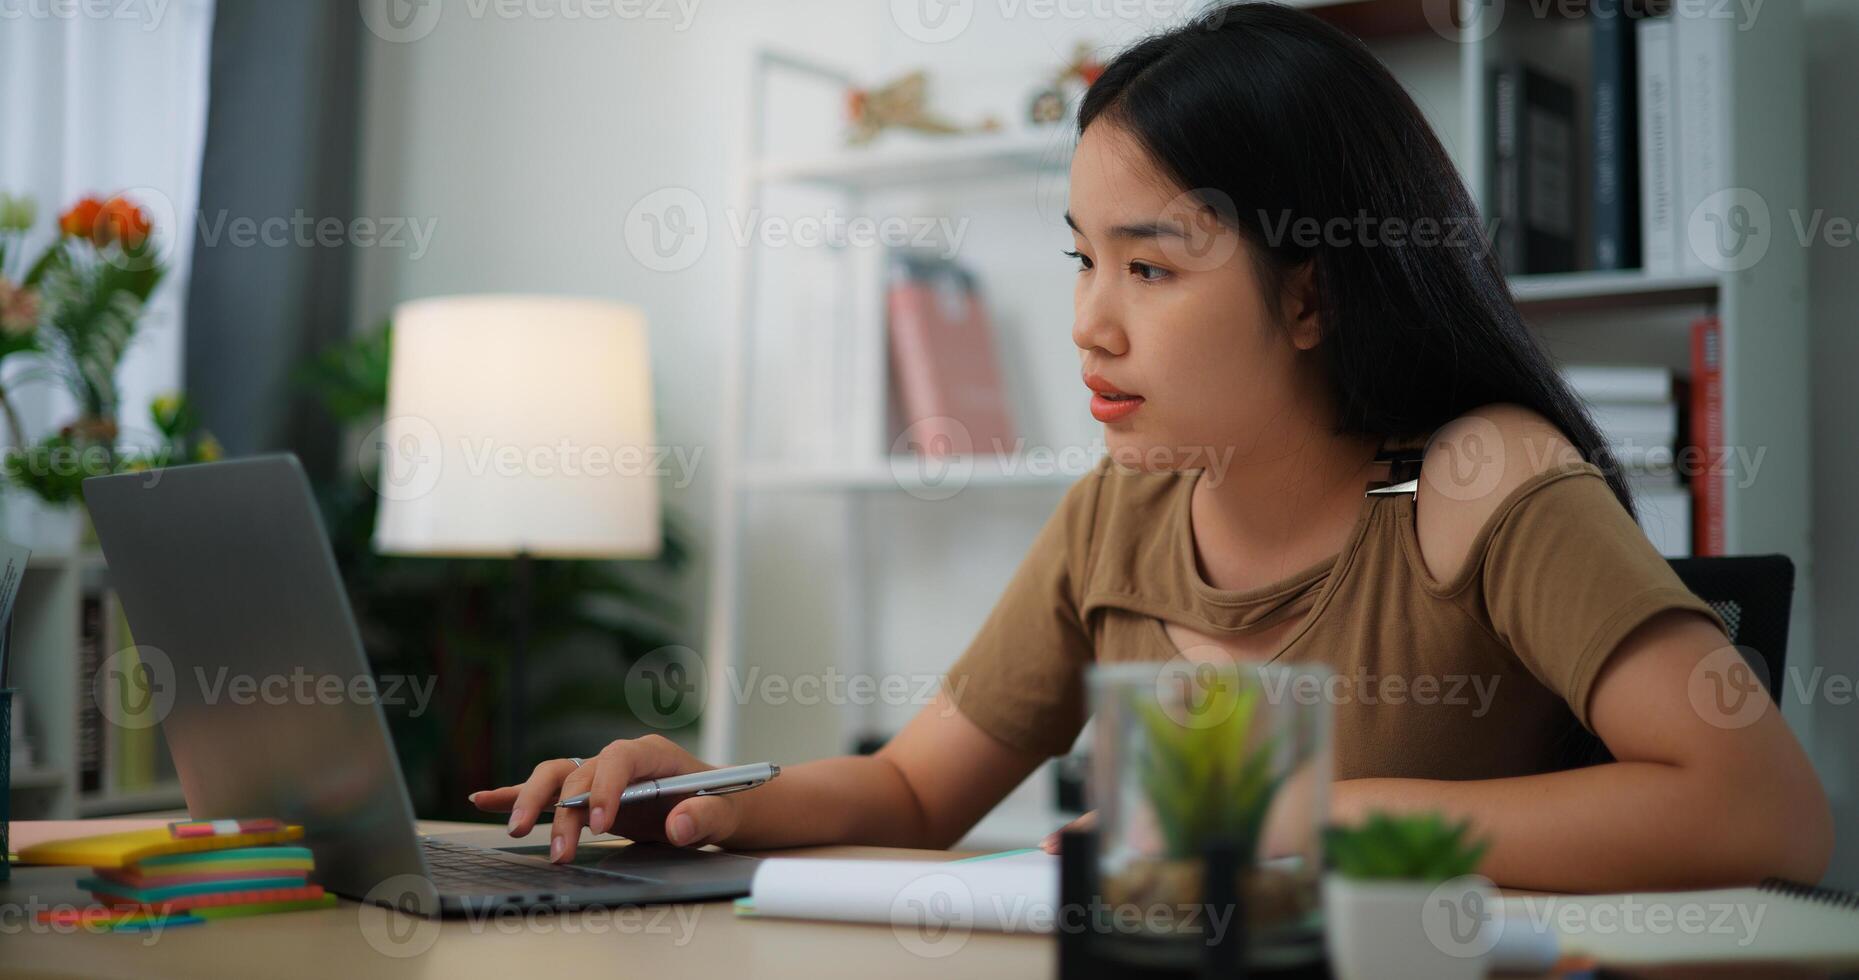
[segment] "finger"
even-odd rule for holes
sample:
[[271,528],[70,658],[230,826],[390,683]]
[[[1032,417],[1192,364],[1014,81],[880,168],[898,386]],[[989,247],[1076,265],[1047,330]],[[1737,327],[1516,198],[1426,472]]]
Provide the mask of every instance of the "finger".
[[575,853],[582,827],[586,824],[587,816],[585,809],[578,807],[556,807],[550,832],[551,838],[549,857],[551,862],[561,863],[571,860]]
[[700,846],[721,841],[736,832],[740,811],[734,802],[720,796],[701,796],[688,798],[676,806],[668,813],[665,823],[665,836],[668,841],[678,846]]
[[[589,822],[586,807],[551,807],[553,814],[550,835],[550,861],[564,862],[572,859],[576,851],[582,828]],[[557,799],[564,799],[587,791],[592,781],[597,760],[589,760],[568,773],[557,793]]]
[[1058,854],[1061,848],[1062,836],[1068,830],[1084,830],[1094,828],[1097,822],[1097,811],[1093,810],[1081,815],[1045,837],[1040,844],[1040,848],[1048,854]]
[[571,761],[564,759],[547,760],[535,767],[530,777],[521,787],[512,808],[508,828],[510,835],[516,837],[524,836],[533,828],[543,809],[557,801],[563,781],[575,767]]
[[493,789],[476,791],[468,795],[468,800],[479,809],[488,812],[507,812],[513,807],[521,786],[505,786]]
[[682,774],[695,768],[692,760],[667,738],[654,734],[631,740],[618,740],[603,748],[597,759],[598,767],[594,774],[588,806],[588,826],[596,834],[609,832],[617,815],[621,793],[631,782],[662,776]]

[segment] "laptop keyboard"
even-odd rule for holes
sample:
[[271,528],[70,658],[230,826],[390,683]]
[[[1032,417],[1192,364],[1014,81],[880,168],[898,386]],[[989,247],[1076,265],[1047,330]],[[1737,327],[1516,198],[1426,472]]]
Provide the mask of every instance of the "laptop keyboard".
[[424,837],[420,839],[429,871],[436,889],[442,893],[469,891],[481,892],[488,889],[516,892],[557,892],[567,889],[612,885],[628,876],[590,871],[570,865],[543,865],[524,860],[511,860],[487,849]]

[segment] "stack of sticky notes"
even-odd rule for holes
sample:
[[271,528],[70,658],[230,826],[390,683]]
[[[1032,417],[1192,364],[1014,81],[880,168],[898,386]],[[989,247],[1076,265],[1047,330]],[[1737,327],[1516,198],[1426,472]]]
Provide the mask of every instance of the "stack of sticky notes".
[[24,863],[91,866],[93,875],[77,882],[99,903],[91,908],[50,910],[41,917],[101,929],[133,930],[198,923],[216,919],[332,906],[336,898],[308,880],[315,866],[310,849],[287,843],[301,839],[303,828],[271,819],[178,821],[161,828],[47,842],[21,851]]

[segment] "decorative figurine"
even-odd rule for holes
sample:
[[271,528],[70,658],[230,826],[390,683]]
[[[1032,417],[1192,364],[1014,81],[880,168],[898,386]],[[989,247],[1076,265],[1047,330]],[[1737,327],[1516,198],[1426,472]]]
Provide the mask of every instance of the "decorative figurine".
[[886,129],[899,128],[925,133],[946,135],[972,131],[995,131],[1001,127],[997,120],[988,117],[973,127],[963,127],[933,113],[927,107],[927,75],[919,69],[880,87],[869,89],[853,89],[848,92],[848,108],[851,124],[847,142],[854,145],[868,144]]

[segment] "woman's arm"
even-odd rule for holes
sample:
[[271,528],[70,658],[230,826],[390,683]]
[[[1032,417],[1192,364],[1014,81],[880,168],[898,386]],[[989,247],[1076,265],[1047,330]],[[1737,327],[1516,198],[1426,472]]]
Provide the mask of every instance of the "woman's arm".
[[780,777],[752,790],[736,794],[689,797],[669,806],[653,803],[620,810],[620,790],[636,780],[714,769],[662,735],[615,741],[579,768],[567,759],[539,764],[526,783],[473,793],[470,800],[481,810],[510,814],[510,834],[525,836],[557,798],[591,792],[588,808],[552,811],[551,858],[559,862],[572,858],[582,828],[689,846],[716,843],[747,849],[842,843],[938,848],[951,845],[1043,761],[1043,757],[1011,748],[989,736],[957,710],[944,691],[875,755],[842,757],[783,767]]
[[984,732],[958,710],[945,692],[941,692],[875,755],[832,758],[783,769],[782,776],[754,792],[741,794],[742,807],[731,818],[736,824],[712,839],[737,848],[769,848],[807,844],[850,843],[941,849],[952,845],[1042,762],[1044,757],[1010,748]]
[[1339,782],[1334,789],[1331,812],[1338,821],[1354,822],[1371,810],[1437,810],[1472,821],[1476,832],[1492,840],[1482,872],[1506,887],[1574,892],[1659,888],[1680,889],[1754,883],[1769,875],[1816,883],[1827,867],[1833,843],[1830,805],[1805,755],[1772,703],[1757,713],[1722,713],[1711,702],[1694,708],[1692,683],[1705,658],[1729,645],[1718,627],[1698,614],[1674,610],[1651,619],[1628,636],[1598,677],[1589,705],[1593,727],[1618,761],[1588,768],[1492,780],[1458,781],[1371,778]]
[[[1352,822],[1371,809],[1438,810],[1471,820],[1492,842],[1483,871],[1500,885],[1556,891],[1682,888],[1753,882],[1772,875],[1813,882],[1823,874],[1831,852],[1831,808],[1804,753],[1764,692],[1764,710],[1731,718],[1714,709],[1706,696],[1693,697],[1695,675],[1714,666],[1730,643],[1715,623],[1695,612],[1671,609],[1644,622],[1615,646],[1589,691],[1587,720],[1618,762],[1531,776],[1472,781],[1364,779],[1338,783],[1332,796],[1333,818]],[[1492,405],[1472,413],[1437,433],[1422,469],[1416,531],[1423,559],[1436,580],[1449,581],[1467,560],[1477,535],[1512,489],[1549,466],[1579,457],[1571,444],[1540,415],[1512,405]],[[1472,464],[1469,474],[1456,468],[1461,459]]]

